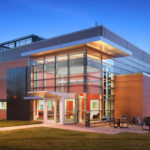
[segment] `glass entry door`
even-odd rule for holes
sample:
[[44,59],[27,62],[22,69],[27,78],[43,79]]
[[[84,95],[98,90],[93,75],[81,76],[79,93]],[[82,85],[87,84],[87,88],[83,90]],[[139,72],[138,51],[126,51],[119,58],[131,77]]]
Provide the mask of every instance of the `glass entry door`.
[[47,120],[54,120],[54,108],[55,110],[54,101],[53,100],[47,100]]
[[99,106],[100,108],[99,104],[99,100],[91,100],[90,103],[90,118],[91,120],[95,120],[99,119],[99,114],[100,116],[99,111]]
[[35,100],[34,103],[34,115],[33,113],[34,117],[33,115],[34,120],[43,120],[44,116],[44,101],[42,100]]
[[60,106],[59,100],[47,100],[47,120],[54,121],[56,123],[60,122],[60,109],[59,111],[60,107],[59,104]]
[[65,123],[75,123],[76,121],[75,106],[75,99],[65,99]]

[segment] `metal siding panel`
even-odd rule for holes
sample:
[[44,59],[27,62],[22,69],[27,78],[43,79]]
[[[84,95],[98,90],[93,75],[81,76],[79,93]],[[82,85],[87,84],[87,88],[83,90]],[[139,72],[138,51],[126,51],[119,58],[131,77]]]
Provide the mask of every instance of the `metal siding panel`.
[[[7,105],[7,119],[10,120],[31,120],[32,118],[32,106],[31,108],[33,102],[24,100],[24,96],[26,96],[26,92],[27,72],[27,68],[25,67],[21,67],[23,68],[16,68],[7,70]],[[16,96],[16,99],[13,97]]]
[[45,40],[40,41],[24,46],[12,49],[7,51],[1,52],[0,57],[0,62],[13,60],[23,58],[21,55],[22,52],[26,52],[29,51],[43,48],[56,45],[74,41],[89,38],[100,35],[125,48],[129,50],[133,53],[133,57],[134,57],[143,61],[149,64],[150,64],[150,55],[146,53],[142,50],[122,38],[109,30],[103,26],[99,26],[91,28],[84,30],[80,30],[82,31],[75,32],[52,38]]

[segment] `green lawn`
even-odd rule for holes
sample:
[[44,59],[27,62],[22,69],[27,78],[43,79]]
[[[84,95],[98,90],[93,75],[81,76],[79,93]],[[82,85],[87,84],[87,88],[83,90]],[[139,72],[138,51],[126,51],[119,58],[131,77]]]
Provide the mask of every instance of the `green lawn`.
[[10,131],[4,132],[0,132],[0,149],[12,150],[16,150],[27,149],[34,150],[38,149],[45,150],[119,150],[149,150],[150,148],[150,133],[148,134],[141,134],[125,133],[114,135],[110,135],[100,134],[81,132],[65,130],[46,128],[43,127],[39,128],[35,128],[20,130]]
[[42,122],[36,121],[16,121],[12,120],[14,121],[8,120],[0,120],[0,127],[4,127],[15,126],[24,125],[37,124]]

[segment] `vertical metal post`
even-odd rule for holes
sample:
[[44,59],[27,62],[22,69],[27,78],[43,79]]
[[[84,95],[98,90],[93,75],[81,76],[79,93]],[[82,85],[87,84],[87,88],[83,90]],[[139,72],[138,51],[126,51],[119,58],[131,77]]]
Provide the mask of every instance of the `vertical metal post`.
[[[85,117],[85,115],[87,111],[87,49],[84,53],[84,86],[83,84],[84,88],[84,111],[85,109],[84,114],[85,112],[84,117]],[[85,118],[84,118],[84,119],[85,119]]]
[[54,68],[55,78],[55,93],[57,90],[57,71],[56,68],[57,70],[56,65],[56,54],[55,56]]
[[45,77],[44,78],[45,70],[44,72],[45,64],[45,57],[42,58],[44,59],[43,62],[44,62],[43,65],[43,91],[45,91],[45,85],[44,81]]
[[104,90],[104,86],[103,73],[103,58],[101,53],[100,57],[101,61],[101,65],[100,63],[101,67],[101,71],[100,69],[101,75],[101,92],[100,90],[101,94],[101,100],[102,104],[101,102],[102,106],[102,110],[101,114],[103,117],[104,111],[104,92],[103,94]]
[[67,87],[68,91],[66,92],[70,93],[70,56],[68,52],[67,57],[67,64],[68,74],[68,78],[67,76],[68,80],[68,89]]
[[87,91],[87,49],[84,53],[84,93],[88,92]]

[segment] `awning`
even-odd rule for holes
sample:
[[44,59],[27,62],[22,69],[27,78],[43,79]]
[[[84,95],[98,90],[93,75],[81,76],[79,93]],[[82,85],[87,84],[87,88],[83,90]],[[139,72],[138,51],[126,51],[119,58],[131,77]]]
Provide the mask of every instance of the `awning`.
[[31,96],[27,97],[24,97],[24,100],[44,100],[44,98],[39,96]]
[[65,93],[61,92],[47,91],[31,91],[33,92],[29,92],[27,93],[31,96],[24,97],[25,100],[44,100],[46,98],[47,99],[51,99],[56,100],[54,99],[61,100],[61,97],[70,98],[75,98],[77,94],[75,93]]

